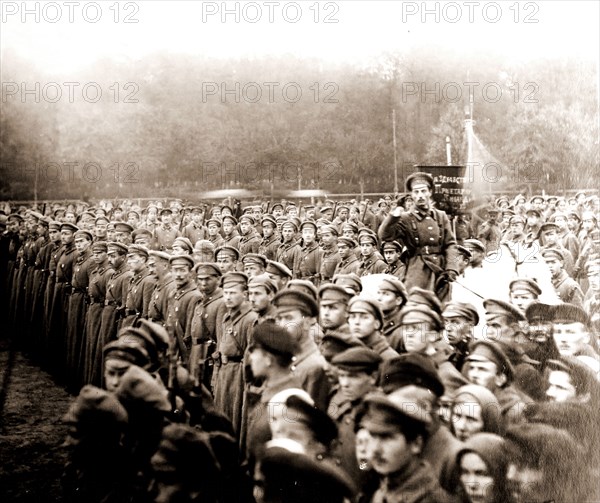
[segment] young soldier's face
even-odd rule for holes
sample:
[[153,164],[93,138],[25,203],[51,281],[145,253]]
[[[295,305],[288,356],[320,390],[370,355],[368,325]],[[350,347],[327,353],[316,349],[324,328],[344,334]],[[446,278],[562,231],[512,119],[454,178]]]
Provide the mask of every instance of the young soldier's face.
[[350,312],[348,315],[348,323],[352,334],[360,338],[364,338],[367,337],[380,328],[380,323],[372,314],[360,312]]
[[315,229],[312,227],[307,227],[309,226],[302,228],[302,237],[304,241],[305,244],[311,244],[314,242],[316,235]]
[[525,290],[515,290],[510,292],[510,297],[511,303],[517,307],[524,312],[529,305],[537,299],[537,296],[533,293],[529,291]]
[[342,260],[347,258],[350,256],[351,250],[347,244],[340,244],[342,243],[338,244],[338,252]]
[[322,304],[320,307],[319,316],[321,327],[325,329],[331,329],[339,327],[345,323],[346,323],[347,307],[343,302],[336,302],[334,303]]
[[412,184],[412,188],[411,192],[413,201],[415,202],[416,206],[421,207],[428,206],[430,202],[431,194],[431,190],[427,184],[416,182]]
[[562,264],[557,258],[553,257],[546,257],[545,260],[551,273],[552,277],[555,277],[559,275],[562,269]]
[[225,235],[229,235],[233,232],[234,226],[233,222],[230,220],[225,220],[222,225],[223,231]]
[[375,378],[365,372],[352,372],[347,370],[337,369],[337,373],[339,388],[343,396],[351,402],[353,402],[362,397],[371,390],[375,382]]
[[491,361],[482,359],[477,361],[469,361],[468,363],[467,378],[471,383],[483,386],[492,391],[496,389],[496,378],[498,370],[497,364]]
[[248,297],[254,311],[257,312],[261,312],[267,309],[271,301],[273,296],[267,292],[265,287],[261,286],[253,287],[248,289]]
[[216,258],[216,262],[219,268],[223,274],[230,271],[234,270],[237,262],[233,256],[228,253],[219,253]]
[[209,275],[202,273],[196,277],[197,282],[198,290],[206,295],[210,295],[217,287],[220,281],[220,277],[216,275]]
[[396,427],[392,425],[384,430],[382,428],[368,420],[361,423],[369,433],[369,439],[370,463],[372,467],[379,475],[384,476],[400,472],[401,473],[413,460],[415,455],[411,449],[411,444],[407,442],[403,433]]
[[553,329],[553,337],[561,356],[574,356],[584,348],[589,339],[589,335],[582,323],[577,322],[573,323],[555,323]]
[[265,222],[262,227],[263,233],[263,238],[267,238],[271,237],[274,233],[274,226],[270,223]]
[[389,265],[393,265],[397,263],[399,259],[400,255],[397,249],[390,249],[388,248],[384,250],[384,256],[385,262]]
[[237,308],[243,303],[247,296],[247,292],[245,288],[242,287],[242,285],[233,285],[227,287],[223,289],[223,294],[224,302],[225,306],[229,309]]
[[333,245],[335,243],[336,239],[333,233],[325,231],[327,232],[321,232],[321,242],[323,245],[328,247]]
[[571,377],[567,372],[560,370],[551,370],[548,376],[548,383],[549,385],[546,391],[546,395],[550,401],[559,402],[563,402],[574,399],[576,396],[576,390],[571,381]]

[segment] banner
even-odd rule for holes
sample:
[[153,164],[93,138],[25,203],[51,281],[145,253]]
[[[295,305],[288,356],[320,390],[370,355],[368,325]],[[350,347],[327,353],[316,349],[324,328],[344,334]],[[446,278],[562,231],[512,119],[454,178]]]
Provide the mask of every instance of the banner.
[[427,172],[433,176],[434,182],[434,189],[432,198],[435,202],[437,208],[446,212],[449,216],[453,216],[468,209],[473,198],[472,185],[469,181],[465,166],[416,166],[415,171]]

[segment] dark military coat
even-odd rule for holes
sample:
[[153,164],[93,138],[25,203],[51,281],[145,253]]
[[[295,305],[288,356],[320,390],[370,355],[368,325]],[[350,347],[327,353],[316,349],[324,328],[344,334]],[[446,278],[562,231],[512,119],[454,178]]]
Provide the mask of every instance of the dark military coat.
[[322,258],[320,272],[320,278],[321,282],[328,282],[332,279],[337,266],[341,259],[337,250],[337,246],[335,245],[329,248],[322,248]]

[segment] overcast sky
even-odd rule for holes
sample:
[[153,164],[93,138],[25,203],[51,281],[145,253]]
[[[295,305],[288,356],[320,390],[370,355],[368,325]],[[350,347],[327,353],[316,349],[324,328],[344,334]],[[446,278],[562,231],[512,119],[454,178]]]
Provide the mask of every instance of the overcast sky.
[[[210,56],[219,58],[288,53],[331,61],[354,61],[361,64],[384,50],[408,50],[438,41],[459,52],[471,47],[488,48],[505,53],[516,60],[562,55],[599,61],[599,1],[549,1],[524,2],[508,1],[490,2],[478,1],[450,2],[350,1],[322,2],[309,1],[291,2],[188,2],[160,1],[116,2],[110,0],[98,2],[99,9],[93,2],[26,2],[2,1],[1,47],[4,54],[18,53],[19,57],[31,60],[39,69],[57,73],[75,72],[100,57],[135,58],[160,50]],[[222,17],[224,7],[235,13]],[[24,5],[30,12],[24,17]]]

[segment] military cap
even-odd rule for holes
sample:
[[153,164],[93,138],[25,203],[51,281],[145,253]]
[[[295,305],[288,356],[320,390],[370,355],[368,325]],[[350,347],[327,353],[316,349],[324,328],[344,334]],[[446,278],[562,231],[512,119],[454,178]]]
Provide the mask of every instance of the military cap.
[[65,222],[61,224],[60,230],[63,231],[65,230],[70,231],[73,233],[77,232],[79,229],[77,226],[69,222]]
[[167,350],[170,342],[170,337],[166,329],[163,325],[142,318],[137,321],[140,330],[141,330],[149,336],[157,351],[162,352]]
[[74,233],[74,239],[81,238],[85,239],[89,241],[93,241],[93,237],[92,233],[86,230],[79,230]]
[[445,393],[444,386],[434,363],[429,357],[416,353],[405,353],[397,357],[383,362],[381,368],[382,389],[387,393],[407,385],[416,385],[431,390],[436,396],[440,397]]
[[273,354],[290,357],[290,359],[300,351],[300,348],[296,337],[288,332],[284,327],[280,327],[272,320],[267,320],[255,326],[252,335],[253,339],[252,346],[258,346]]
[[222,272],[216,263],[206,262],[202,262],[197,264],[194,268],[195,274],[196,272],[197,277],[203,277],[213,276],[222,277]]
[[486,299],[483,303],[484,308],[486,311],[486,319],[487,323],[498,321],[509,323],[514,323],[522,321],[525,321],[525,317],[518,308],[507,302],[495,299]]
[[514,216],[515,215],[515,211],[509,208],[507,208],[502,210],[502,214],[503,216],[507,215],[510,217]]
[[571,211],[567,213],[567,218],[573,218],[581,222],[581,216],[575,211]]
[[29,211],[28,212],[28,216],[34,217],[37,220],[44,218],[44,215],[36,211],[32,210],[31,210]]
[[152,237],[152,233],[150,230],[143,228],[137,228],[132,232],[131,236],[134,241],[140,236],[143,236]]
[[243,256],[241,260],[243,264],[256,264],[266,268],[267,263],[267,259],[264,255],[256,253],[248,253]]
[[442,314],[443,318],[446,319],[461,318],[465,319],[473,325],[477,325],[479,322],[479,316],[477,311],[475,307],[468,303],[455,302],[451,302],[446,305]]
[[312,220],[304,220],[300,225],[300,230],[301,232],[304,228],[305,227],[310,226],[314,228],[315,232],[316,232],[318,228],[316,222]]
[[576,357],[570,356],[562,356],[558,359],[551,359],[547,360],[546,365],[548,369],[563,371],[569,374],[572,383],[576,390],[577,395],[581,395],[588,392],[597,379],[592,369]]
[[175,238],[172,245],[173,247],[176,243],[177,244],[188,251],[191,254],[194,248],[191,242],[188,238],[180,236],[180,237]]
[[91,250],[97,252],[107,252],[108,250],[108,245],[106,241],[96,241],[91,244]]
[[396,296],[400,295],[405,303],[408,297],[405,285],[397,278],[395,276],[386,274],[387,275],[383,276],[378,286],[379,290],[392,291]]
[[421,323],[428,323],[432,328],[434,330],[438,331],[442,329],[443,325],[441,314],[435,311],[426,305],[406,303],[400,313],[400,324],[405,325]]
[[194,258],[189,255],[174,255],[176,256],[171,256],[169,259],[169,263],[171,266],[176,265],[188,265],[190,269],[194,269],[195,263]]
[[321,234],[327,233],[331,233],[333,235],[337,237],[339,234],[337,227],[333,225],[328,225],[326,224],[322,226],[320,230]]
[[24,220],[22,215],[21,215],[17,213],[11,213],[13,214],[9,214],[7,218],[7,221],[16,220],[20,222],[21,222]]
[[348,304],[348,313],[363,313],[370,314],[376,318],[380,323],[380,329],[383,325],[383,314],[380,306],[377,301],[365,296],[356,296],[351,299]]
[[343,236],[339,236],[337,239],[337,243],[338,245],[342,244],[347,246],[351,249],[352,249],[356,248],[357,244],[357,243],[354,239]]
[[133,210],[129,210],[126,212],[126,216],[129,216],[131,214],[135,214],[138,218],[139,220],[140,216],[140,215],[138,211]]
[[355,224],[351,222],[345,222],[342,226],[342,232],[344,232],[346,230],[351,230],[354,234],[358,234],[359,230],[358,226]]
[[563,252],[561,250],[554,248],[543,248],[540,252],[543,258],[552,258],[558,260],[562,262],[565,260]]
[[[226,204],[222,204],[220,207],[221,212],[223,212],[225,210],[229,211],[230,216],[231,215],[233,214],[233,210],[230,206]],[[245,208],[244,211],[248,210],[250,208]]]
[[525,225],[525,219],[520,215],[513,215],[509,220],[509,224],[511,224],[516,223]]
[[270,274],[274,274],[278,276],[283,277],[292,278],[292,272],[286,265],[282,263],[277,261],[267,260],[267,265],[264,271]]
[[343,286],[350,293],[354,295],[359,295],[362,290],[362,285],[360,277],[354,273],[350,273],[348,274],[337,274],[332,278],[332,282],[337,285]]
[[298,310],[307,316],[314,317],[318,316],[318,307],[314,297],[312,297],[307,293],[294,288],[290,288],[288,282],[288,287],[277,293],[273,299],[272,303],[279,312],[285,312],[291,310]]
[[496,206],[500,207],[501,203],[505,202],[508,206],[509,202],[509,198],[506,196],[501,196],[497,198],[495,202]]
[[321,214],[329,212],[333,212],[333,207],[329,205],[326,205],[320,208],[320,212]]
[[564,198],[560,198],[556,196],[552,195],[553,196],[548,196],[546,200],[549,203],[557,202],[559,200],[564,200]]
[[113,253],[117,253],[121,255],[123,255],[127,254],[128,250],[127,246],[121,243],[117,242],[108,242],[107,245],[108,250],[106,251],[110,254]]
[[272,280],[268,274],[265,273],[254,276],[248,280],[248,288],[263,287],[269,293],[277,293],[278,289],[276,283]]
[[593,276],[597,276],[600,272],[600,261],[596,260],[590,260],[586,263],[585,268],[585,272],[588,277]]
[[236,218],[232,215],[223,215],[221,218],[221,220],[224,224],[226,220],[231,221],[231,222],[234,226],[238,224],[238,222]]
[[281,225],[282,229],[287,226],[289,226],[293,227],[294,232],[297,232],[298,230],[298,226],[294,220],[287,220],[281,223]]
[[130,244],[127,251],[128,255],[133,255],[133,254],[142,256],[146,258],[146,260],[149,256],[149,250],[145,247],[141,245],[132,244],[131,246]]
[[553,316],[553,306],[539,302],[533,302],[525,309],[525,314],[527,321],[530,325],[534,325],[542,323],[551,323]]
[[132,233],[134,229],[133,228],[130,224],[123,222],[115,222],[115,231],[118,232]]
[[555,223],[556,219],[561,217],[565,219],[566,220],[567,219],[567,215],[565,213],[558,211],[557,211],[551,215],[549,219],[550,224],[551,223]]
[[286,399],[285,404],[288,410],[286,416],[289,421],[296,421],[307,425],[315,435],[316,439],[327,447],[331,442],[337,438],[338,432],[336,423],[323,411],[314,405],[297,395],[291,395]]
[[115,229],[115,223],[113,222],[109,222],[107,225],[107,230],[111,230],[114,231]]
[[103,348],[104,360],[114,359],[122,360],[138,366],[142,368],[149,367],[153,361],[156,361],[156,353],[155,349],[151,355],[148,351],[147,346],[149,346],[142,336],[135,336],[132,332],[127,332],[121,337],[106,344]]
[[353,293],[349,293],[346,289],[339,285],[336,285],[332,283],[326,283],[321,286],[318,291],[319,301],[319,305],[330,305],[334,304],[339,303],[347,304],[350,299],[353,295]]
[[480,251],[484,253],[486,252],[486,248],[484,244],[480,241],[476,239],[467,239],[463,241],[463,246],[468,248],[472,248]]
[[541,218],[541,213],[538,209],[534,208],[531,208],[526,211],[526,215],[532,214],[538,217],[539,218]]
[[171,256],[171,255],[166,252],[157,250],[149,250],[149,256],[152,257],[160,259],[168,262],[170,260]]
[[208,240],[199,240],[195,243],[193,251],[206,253],[210,252],[214,253],[215,251],[215,244]]
[[402,246],[398,241],[385,241],[382,245],[382,251],[385,251],[386,249],[395,250],[401,252],[403,248],[403,244]]
[[380,355],[368,347],[364,346],[354,346],[336,355],[332,358],[331,363],[340,369],[352,372],[362,372],[371,373],[376,371],[383,360]]
[[588,327],[590,319],[589,318],[585,311],[580,307],[574,304],[562,303],[552,307],[552,322],[559,324],[581,323]]
[[202,206],[193,206],[190,208],[190,212],[191,214],[198,213],[203,213],[205,212],[205,208]]
[[[297,503],[301,501],[309,501],[317,503],[340,503],[353,500],[356,493],[355,485],[347,474],[332,463],[316,459],[314,455],[310,455],[302,451],[300,446],[297,442],[285,439],[269,440],[260,463],[260,468],[264,478],[265,496],[275,495],[278,502],[282,495],[287,495],[284,499],[290,503]],[[297,448],[291,448],[291,444],[296,444]]]
[[224,253],[233,257],[237,261],[239,258],[239,250],[234,247],[227,245],[223,245],[225,246],[218,247],[215,251],[215,257],[217,257],[220,253]]
[[470,250],[469,249],[465,247],[460,245],[456,245],[456,249],[459,253],[465,257],[470,260],[472,258],[472,254]]
[[222,221],[216,218],[211,218],[206,221],[206,226],[208,227],[211,225],[215,225],[220,228],[222,225]]
[[307,280],[297,279],[293,279],[287,283],[286,287],[292,289],[300,291],[306,294],[311,296],[316,301],[318,297],[318,291],[315,285],[311,281]]
[[370,233],[365,232],[358,237],[359,244],[364,244],[362,243],[367,242],[373,244],[374,246],[378,246],[378,240],[376,236]]
[[65,423],[78,425],[78,429],[90,428],[92,432],[96,431],[98,427],[108,427],[120,425],[125,425],[128,421],[128,415],[126,410],[113,393],[104,390],[91,385],[85,385],[81,389],[79,394],[63,417]]
[[529,202],[532,203],[536,201],[537,200],[541,201],[539,202],[544,202],[544,197],[540,195],[534,195],[530,200]]
[[361,227],[358,231],[358,238],[360,241],[360,237],[361,237],[366,234],[371,235],[377,237],[377,234],[371,229],[367,227]]
[[274,203],[271,207],[271,211],[273,211],[277,208],[284,209],[283,205],[280,203]]
[[364,398],[364,403],[367,408],[365,414],[361,419],[361,424],[368,420],[370,432],[375,428],[380,433],[394,431],[401,425],[417,423],[424,427],[428,426],[432,421],[431,408],[430,404],[426,402],[417,390],[399,388],[387,395],[378,391],[370,393]]
[[333,330],[332,332],[323,336],[320,344],[319,349],[326,361],[331,362],[334,356],[341,353],[350,348],[358,346],[363,347],[363,344],[357,338],[348,336],[345,334],[340,334]]
[[251,224],[250,225],[254,226],[256,222],[253,216],[249,214],[245,214],[239,217],[239,223],[243,223],[241,222],[246,221]]
[[537,296],[541,295],[541,289],[534,278],[516,278],[509,283],[509,289],[511,292],[519,290],[524,290],[532,293]]
[[425,183],[432,191],[434,184],[433,177],[428,173],[422,172],[418,172],[412,174],[407,177],[405,186],[407,191],[412,191],[412,185],[415,183]]
[[286,211],[293,208],[297,208],[297,206],[294,202],[290,201],[291,202],[287,202],[286,207],[285,206]]
[[167,214],[172,215],[173,212],[172,211],[170,208],[165,207],[165,208],[160,209],[159,214],[161,216]]
[[158,383],[154,377],[145,370],[138,366],[132,365],[127,370],[122,377],[119,385],[114,395],[123,403],[132,404],[136,404],[138,409],[141,404],[152,410],[161,411],[167,413],[171,411],[171,406],[168,397],[168,390]]
[[509,383],[513,381],[514,377],[514,369],[508,357],[500,345],[494,341],[484,340],[471,341],[470,347],[470,353],[466,360],[467,362],[474,361],[490,361],[496,364],[501,372],[505,374]]
[[49,230],[52,231],[60,230],[62,223],[58,221],[54,220],[52,220],[49,224]]
[[541,225],[539,230],[540,234],[543,233],[550,231],[558,231],[559,229],[558,225],[556,223],[552,222],[547,222]]
[[[323,218],[318,218],[316,221],[317,226],[322,232],[323,227],[328,226],[332,226],[332,224],[330,220],[326,218],[322,217]],[[335,232],[338,232],[336,227],[333,228],[335,228]]]
[[230,287],[236,285],[242,285],[246,289],[248,282],[248,277],[245,273],[236,271],[229,271],[224,274],[221,278],[221,286],[224,288]]
[[271,215],[269,214],[267,214],[263,216],[261,220],[261,225],[265,226],[263,225],[266,223],[270,223],[275,229],[277,226],[277,222],[275,218]]
[[429,308],[439,315],[442,311],[442,305],[439,299],[432,291],[423,289],[419,287],[412,287],[408,293],[407,303],[411,305],[423,305]]

